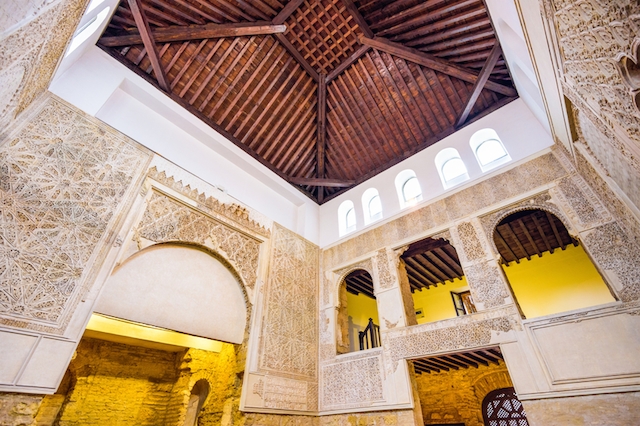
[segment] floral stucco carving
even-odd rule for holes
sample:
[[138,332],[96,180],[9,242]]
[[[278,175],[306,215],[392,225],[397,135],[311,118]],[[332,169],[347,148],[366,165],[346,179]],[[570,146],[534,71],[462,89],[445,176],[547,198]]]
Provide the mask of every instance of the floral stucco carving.
[[367,406],[374,402],[382,401],[384,399],[382,381],[382,366],[380,355],[376,355],[342,361],[337,363],[322,366],[322,388],[321,409],[325,410],[343,408],[352,408],[362,406]]
[[101,263],[118,218],[135,183],[141,179],[151,155],[133,142],[53,97],[47,97],[25,125],[0,145],[0,309],[0,323],[60,333],[78,301],[92,283],[92,276]]

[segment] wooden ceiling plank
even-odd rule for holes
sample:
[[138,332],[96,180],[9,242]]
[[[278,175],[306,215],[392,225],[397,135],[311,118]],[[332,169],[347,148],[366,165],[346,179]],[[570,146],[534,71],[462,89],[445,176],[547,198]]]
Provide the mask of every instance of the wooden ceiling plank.
[[460,274],[459,274],[455,268],[455,266],[451,266],[447,261],[442,254],[443,252],[439,249],[430,251],[426,255],[442,269],[446,272],[452,281],[455,278],[461,278]]
[[[446,371],[449,371],[453,368],[445,363],[440,363],[437,359],[433,358],[425,359],[424,358],[420,360],[428,365],[438,369]],[[457,366],[453,369],[459,369]]]
[[463,362],[469,367],[473,366],[475,368],[479,368],[479,364],[473,360],[463,356],[463,354],[459,353],[455,353],[457,354],[452,354],[451,357],[455,358]]
[[[316,102],[311,104],[306,114],[296,125],[281,144],[288,147],[286,152],[280,156],[275,166],[287,174],[292,160],[299,157],[300,151],[304,150],[304,145],[300,143],[301,141],[310,129],[315,123]],[[292,142],[291,140],[295,135],[295,139]],[[300,130],[301,125],[305,126]]]
[[523,253],[524,253],[527,260],[530,260],[530,255],[526,250],[523,245],[520,241],[518,237],[513,230],[510,224],[511,223],[506,223],[501,226],[501,227],[512,240],[515,241],[517,248]]
[[[279,34],[286,31],[286,25],[274,25],[269,22],[250,22],[252,23],[210,24],[183,26],[169,26],[154,28],[152,34],[156,42],[174,42],[218,38],[263,35]],[[98,42],[104,46],[111,47],[128,46],[142,44],[143,40],[141,34],[137,32],[132,32],[131,34],[114,36],[104,36]]]
[[410,281],[414,282],[414,286],[420,288],[424,287],[428,288],[433,285],[437,285],[437,282],[433,282],[425,276],[427,275],[422,274],[415,268],[409,264],[405,264],[406,270]]
[[343,61],[327,75],[327,84],[334,80],[335,78],[352,65],[366,53],[371,47],[366,45],[362,45],[352,53],[347,59]]
[[[204,0],[195,0],[201,7],[209,9],[211,12],[215,13],[232,22],[238,22],[239,20],[238,18],[230,14],[208,1]],[[222,22],[222,20],[218,20],[218,22]]]
[[[174,66],[175,64],[184,52],[189,45],[191,43],[187,42],[183,42],[178,49],[176,53],[173,54],[171,60],[168,65],[166,69],[171,70]],[[171,81],[170,87],[173,88],[173,84]]]
[[[400,77],[393,75],[398,73],[394,72],[388,67],[386,62],[382,55],[375,50],[373,50],[371,55],[377,58],[378,62],[383,68],[382,73],[380,73],[381,77],[388,76],[387,80],[391,82],[391,88],[387,84],[386,87],[390,93],[392,88],[397,96],[395,98],[391,93],[391,98],[395,101],[397,98],[401,100],[399,107],[400,110],[404,110],[406,115],[411,122],[412,126],[409,126],[410,131],[414,129],[416,142],[426,139],[426,137],[410,108],[407,101],[403,95],[403,92],[398,88],[397,80],[403,80],[401,75]],[[394,65],[394,70],[395,72],[395,63],[393,63],[393,58],[389,56],[388,60]],[[409,102],[417,108],[412,98]]]
[[[437,43],[431,44],[422,44],[424,50],[427,50],[434,54],[437,52],[446,52],[450,49],[459,47],[469,43],[474,43],[486,39],[493,39],[495,42],[495,32],[490,28],[478,32],[466,33],[459,37],[451,39],[446,39]],[[411,47],[415,46],[411,43]],[[406,45],[410,45],[408,42]]]
[[498,358],[503,360],[504,359],[502,354],[500,350],[492,348],[488,348],[487,351]]
[[[410,66],[403,58],[395,58],[396,66],[399,62],[401,66],[404,70],[409,80],[410,86],[414,87],[418,97],[422,100],[424,107],[420,107],[420,111],[423,116],[426,114],[425,119],[428,123],[430,118],[433,123],[435,123],[438,133],[449,127],[449,122],[442,123],[444,114],[442,112],[441,106],[437,103],[433,102],[434,98],[427,99]],[[443,116],[439,118],[437,112],[440,112]],[[429,85],[425,86],[430,90]]]
[[420,14],[412,18],[407,18],[399,20],[396,24],[389,26],[377,32],[377,36],[383,36],[392,35],[404,32],[408,29],[413,29],[432,22],[436,22],[442,19],[443,16],[455,14],[460,10],[475,4],[478,4],[477,0],[463,0],[451,4],[447,4],[439,9],[430,11],[425,14]]
[[446,262],[449,267],[454,270],[459,279],[464,276],[464,272],[458,259],[451,256],[446,250],[442,249],[435,249],[433,253],[438,253],[438,256],[445,262]]
[[301,6],[304,0],[290,0],[280,12],[273,18],[272,22],[275,24],[281,24],[285,22],[293,12]]
[[[245,144],[249,138],[249,137],[258,126],[260,126],[259,135],[261,132],[268,127],[264,124],[260,124],[262,119],[269,113],[266,123],[270,123],[280,109],[284,106],[284,102],[277,103],[280,99],[281,94],[285,90],[300,68],[300,64],[297,62],[293,70],[288,72],[284,82],[280,84],[275,93],[268,101],[265,107],[263,108],[258,117],[240,140]],[[302,79],[303,73],[296,80],[293,87],[303,80]],[[248,144],[251,145],[257,142],[256,138],[252,138],[252,141]],[[271,109],[275,103],[276,108],[272,113]],[[287,91],[287,98],[291,93],[291,91]]]
[[363,14],[372,22],[376,22],[380,19],[400,13],[408,7],[410,7],[415,4],[415,0],[399,0],[387,2],[387,0],[381,4],[377,4],[375,0],[367,2],[366,0],[361,2],[360,7],[363,11]]
[[555,223],[553,216],[549,213],[545,211],[545,213],[547,220],[548,220],[554,235],[558,243],[558,246],[563,250],[565,250],[566,246],[563,242],[561,238]]
[[[516,263],[520,263],[520,259],[519,258],[511,248],[509,244],[506,242],[504,238],[496,226],[496,229],[494,233],[495,239],[496,237],[501,244],[506,249],[516,262]],[[509,260],[505,259],[507,262],[511,262]]]
[[207,44],[208,40],[202,40],[194,50],[185,63],[171,82],[170,88],[173,89],[178,83],[188,69],[204,47]]
[[468,368],[470,365],[469,361],[465,360],[460,360],[460,358],[455,357],[452,355],[443,355],[437,358],[439,358],[440,359],[463,368]]
[[166,92],[170,92],[170,87],[164,70],[162,67],[160,59],[153,36],[150,30],[149,24],[146,17],[142,11],[141,0],[128,0],[128,3],[142,37],[144,46],[147,51],[148,55],[153,67],[156,78],[160,87]]
[[[376,83],[375,85],[379,92],[384,94],[381,98],[391,112],[391,118],[393,122],[397,122],[401,131],[399,139],[404,142],[404,146],[408,149],[412,146],[404,137],[405,132],[412,138],[415,144],[419,144],[419,141],[411,130],[411,128],[404,115],[400,110],[378,68],[372,57],[375,50],[365,55],[376,74],[371,79],[375,78],[380,81],[381,90]],[[404,129],[400,127],[400,123],[404,123]]]
[[434,358],[429,358],[429,361],[437,365],[439,365],[437,364],[443,365],[455,370],[459,370],[460,366],[445,360],[441,357],[432,357]]
[[516,222],[521,229],[525,235],[530,244],[533,248],[538,256],[538,257],[542,257],[542,253],[535,242],[530,233],[527,227],[523,221],[522,218],[518,218]]
[[[353,140],[348,133],[341,120],[339,119],[338,114],[334,114],[328,113],[327,118],[328,123],[333,126],[334,129],[336,129],[335,133],[337,137],[340,141],[340,146],[345,147],[349,146],[353,152],[358,152],[353,143]],[[359,159],[351,157],[351,167],[355,167],[359,176],[363,172],[360,163]],[[347,139],[343,138],[342,134],[346,135]],[[341,133],[338,129],[342,129]]]
[[444,30],[438,31],[436,33],[406,41],[403,44],[410,47],[427,46],[431,47],[430,45],[434,43],[452,40],[457,40],[454,38],[460,34],[464,34],[473,31],[488,29],[493,33],[490,19],[486,16],[466,24]]
[[[164,55],[170,46],[170,44],[164,44],[157,54],[161,61],[161,59]],[[150,74],[153,69],[153,67],[151,63],[150,63],[146,70],[145,70],[147,74]],[[168,66],[167,69],[169,69]]]
[[421,262],[414,258],[409,258],[405,259],[406,264],[410,266],[417,271],[426,278],[433,283],[434,287],[439,283],[443,283],[443,280],[425,267]]
[[[371,156],[369,151],[362,141],[358,134],[354,131],[354,136],[349,138],[354,149],[353,152],[359,154],[364,153],[370,164],[376,164]],[[329,97],[333,100],[333,104],[334,110],[340,110],[340,115],[346,119],[347,115],[341,105],[336,98],[333,90],[327,90]],[[351,120],[354,120],[349,124],[354,124],[358,125],[357,120],[356,122],[352,116]],[[341,123],[342,121],[339,115],[335,115]],[[334,91],[341,95],[338,89]],[[359,146],[357,149],[355,146],[356,142]],[[364,133],[361,128],[361,132],[360,135]],[[347,103],[343,99],[343,102]]]
[[496,41],[486,62],[480,72],[465,106],[455,125],[458,128],[462,126],[466,121],[471,111],[486,83],[498,59],[502,53],[500,46]]
[[485,64],[490,55],[492,49],[496,44],[496,39],[494,37],[486,40],[471,43],[458,47],[442,50],[435,52],[431,52],[433,55],[446,60],[451,56],[454,61],[461,57],[465,57],[473,53],[481,53],[484,58]]
[[[401,93],[406,93],[411,103],[417,110],[425,126],[433,135],[444,130],[440,125],[424,96],[405,60],[404,59],[390,56],[392,62],[401,78],[398,81],[405,91]],[[424,107],[420,105],[420,98],[424,104]],[[409,79],[409,84],[408,82],[404,79]],[[414,90],[411,89],[412,86]]]
[[[393,148],[396,142],[390,143],[394,135],[390,132],[387,136],[381,126],[381,122],[386,123],[382,116],[377,119],[372,108],[371,109],[361,92],[362,88],[366,93],[367,89],[364,83],[360,86],[355,83],[349,72],[346,72],[338,78],[343,86],[347,88],[346,92],[351,96],[356,106],[357,111],[365,123],[374,134],[377,143],[381,151],[387,159],[386,161],[391,161],[397,155]],[[347,80],[348,84],[344,81]]]
[[[300,110],[298,103],[301,97],[306,94],[308,99],[313,92],[308,90],[313,81],[304,72],[300,72],[298,77],[292,87],[280,101],[280,103],[273,114],[261,128],[254,139],[257,140],[262,140],[255,151],[262,153],[260,154],[268,160],[270,154],[276,146],[278,139],[272,137],[282,123],[289,115],[293,108]],[[267,129],[270,129],[266,136],[262,136]],[[266,144],[266,151],[263,150]],[[280,109],[286,107],[283,111]],[[302,85],[301,89],[299,86]]]
[[[312,126],[303,141],[300,145],[306,147],[306,148],[301,155],[293,155],[290,161],[295,161],[292,165],[289,174],[293,176],[297,175],[297,170],[301,167],[303,162],[305,158],[314,156],[310,154],[315,150],[316,144],[314,140],[316,135],[316,130],[315,126]],[[283,168],[283,170],[287,170],[287,168]]]
[[[249,68],[259,56],[266,45],[269,39],[268,37],[264,37],[258,46],[251,54],[243,66],[233,79],[227,86],[225,92],[221,95],[216,103],[212,108],[210,114],[209,112],[208,117],[212,117],[218,110],[229,95],[236,87],[236,86]],[[233,104],[224,109],[227,111],[231,108]],[[238,96],[239,90],[234,97],[234,100]],[[251,40],[248,44],[246,45],[251,45]],[[238,57],[239,59],[242,55],[241,53]],[[224,120],[219,120],[221,124]]]
[[449,276],[445,272],[441,270],[439,266],[436,264],[427,256],[430,253],[423,253],[425,254],[420,254],[413,257],[416,261],[420,263],[423,267],[431,272],[434,276],[438,278],[439,282],[444,284],[448,279],[449,281]]
[[478,356],[473,352],[465,352],[460,354],[464,357],[468,358],[476,362],[485,366],[486,366],[490,365],[488,361]]
[[446,240],[442,238],[435,239],[433,238],[426,238],[410,244],[409,248],[403,252],[401,257],[404,259],[410,258],[418,254],[422,254],[432,250],[440,248],[451,244]]
[[[362,38],[361,43],[369,45],[374,48],[443,73],[467,82],[474,83],[478,80],[478,75],[472,71],[459,66],[416,49],[410,48],[383,38],[377,37],[373,39]],[[490,79],[486,82],[485,87],[491,90],[498,92],[507,96],[516,96],[517,92],[513,88],[494,82]]]
[[412,360],[413,364],[421,366],[419,367],[426,370],[432,370],[437,372],[441,372],[442,367],[436,367],[429,363],[428,363],[421,359],[416,359],[418,360]]
[[317,83],[319,80],[319,73],[314,69],[302,55],[287,39],[282,33],[276,35],[276,37],[283,46],[301,65],[311,76]]
[[177,3],[195,13],[203,18],[207,19],[215,23],[219,23],[220,22],[219,18],[213,16],[205,11],[201,8],[198,8],[194,6],[190,3],[186,1],[182,0],[173,0]]
[[[284,74],[288,72],[289,74],[288,78],[291,78],[300,65],[290,56],[284,65],[277,72],[276,76],[272,79],[270,83],[264,90],[257,102],[256,101],[248,114],[246,114],[245,118],[241,123],[234,133],[234,136],[240,135],[244,128],[249,122],[253,115],[260,106],[271,90]],[[265,108],[261,108],[259,118],[254,121],[253,129],[265,113]],[[271,99],[275,99],[284,86],[282,84],[275,95],[272,95]],[[293,72],[288,71],[289,66],[292,62],[296,64]]]
[[[266,20],[270,20],[271,18],[268,14],[276,14],[277,12],[271,8],[271,7],[264,3],[256,0],[252,0],[252,2],[248,2],[243,0],[235,0],[238,4],[255,15],[262,19]],[[262,6],[266,11],[261,10],[256,7],[254,7],[252,3]],[[228,4],[231,3],[224,1]],[[225,0],[217,0],[219,1],[223,1]]]
[[[172,15],[143,3],[140,2],[140,8],[151,21],[153,15],[159,18],[172,23],[176,25],[188,25],[188,22],[179,19]],[[165,22],[161,22],[161,26],[167,25]]]
[[[239,53],[237,53],[235,57],[231,63],[226,69],[222,75],[217,80],[213,87],[205,98],[198,107],[199,111],[204,112],[204,110],[209,104],[212,98],[216,95],[218,90],[222,84],[226,82],[231,73],[235,70],[238,63],[244,56],[248,49],[254,45],[255,36],[249,39],[244,45]],[[207,115],[210,119],[213,113]]]
[[442,260],[435,256],[433,251],[432,251],[419,255],[428,260],[429,263],[434,267],[436,271],[444,277],[443,281],[453,281],[453,279],[457,277],[457,274],[448,267]]
[[[230,121],[227,127],[230,129],[242,114],[248,102],[252,101],[257,94],[259,90],[263,88],[265,83],[282,59],[286,52],[286,50],[282,48],[276,59],[272,62],[267,71],[262,74],[260,80],[249,95],[245,97],[244,101],[240,105],[237,111]],[[277,81],[278,77],[288,66],[293,59],[290,56],[284,65],[277,73],[276,77],[271,79],[271,82],[269,86],[263,93],[261,99],[268,93],[270,89]],[[257,108],[257,104],[254,104],[250,114]],[[274,42],[274,46],[278,46],[278,44]]]
[[[393,141],[392,147],[396,153],[402,154],[401,153],[407,145],[402,136],[402,130],[399,125],[395,120],[391,120],[391,125],[386,118],[392,116],[392,113],[377,87],[364,63],[363,59],[359,59],[357,63],[359,66],[354,66],[354,69],[359,80],[365,89],[365,93],[368,94],[379,113],[379,121],[384,124],[389,131]],[[395,127],[395,131],[391,130],[391,126]],[[366,78],[366,82],[363,80],[363,74]],[[379,103],[377,99],[381,100]]]
[[460,23],[465,22],[479,18],[487,17],[487,11],[485,6],[479,3],[479,6],[462,13],[454,15],[448,18],[441,19],[435,22],[426,25],[418,26],[414,29],[409,30],[390,37],[391,41],[403,42],[428,35],[434,34],[451,27],[455,27],[460,25]]
[[418,4],[392,14],[387,13],[384,18],[376,21],[371,26],[372,29],[376,30],[380,29],[391,28],[398,24],[411,19],[411,15],[429,16],[436,11],[426,13],[429,10],[442,4],[446,4],[448,0],[435,0],[433,1],[425,1],[418,3]]
[[[326,174],[325,170],[326,152],[327,124],[327,80],[325,75],[321,74],[318,82],[317,93],[317,112],[316,116],[317,120],[317,136],[316,138],[317,148],[316,152],[317,158],[316,162],[317,168],[316,178],[324,178]],[[320,193],[325,194],[322,190]]]
[[[234,38],[232,41],[230,46],[224,50],[222,54],[218,59],[214,66],[211,68],[203,80],[198,86],[194,93],[189,100],[189,104],[193,105],[197,99],[207,87],[209,83],[213,78],[225,61],[230,54],[235,52],[235,46],[240,42],[240,38]],[[212,65],[207,63],[206,65]],[[223,41],[224,39],[219,40]]]
[[536,216],[536,215],[535,211],[531,216],[532,219],[544,243],[547,250],[548,251],[552,254],[554,253],[554,247],[550,245],[549,241],[541,225]]
[[193,23],[196,24],[202,24],[206,23],[202,19],[184,12],[178,8],[173,6],[173,2],[180,4],[184,7],[184,2],[181,0],[172,0],[172,2],[167,2],[156,0],[145,0],[153,5],[153,6],[162,8],[173,14],[182,18],[186,20],[187,24]]
[[352,0],[342,0],[342,2],[354,20],[358,25],[366,37],[371,38],[374,36],[373,32],[356,6]]
[[345,153],[346,150],[341,148],[339,143],[332,144],[331,142],[340,139],[335,134],[335,130],[328,119],[327,134],[327,158],[335,158],[334,163],[339,172],[338,174],[341,179],[348,180],[354,180],[353,178],[357,172],[352,168],[342,166],[352,162]]
[[[354,91],[359,93],[357,86],[349,87],[345,82],[342,76],[340,76],[333,83],[338,90],[337,91],[354,121],[362,131],[360,134],[365,136],[369,144],[373,142],[382,149],[371,149],[375,152],[380,152],[384,155],[385,159],[379,159],[386,163],[391,159],[385,150],[384,151],[385,142],[381,140],[371,126],[365,114],[360,108],[357,101],[353,95]],[[350,99],[352,103],[355,107],[353,109],[347,101],[346,96]],[[339,84],[343,88],[338,88]]]
[[[446,82],[446,83],[451,90],[453,101],[456,105],[454,107],[458,113],[456,115],[456,119],[464,107],[464,103],[458,91],[459,87],[454,83],[462,83],[463,87],[465,83],[458,80],[452,79],[448,74],[441,73],[439,77]],[[466,85],[464,88],[466,89]]]
[[[290,135],[300,126],[311,110],[315,107],[317,108],[317,100],[315,100],[310,104],[311,99],[315,92],[316,91],[312,90],[307,92],[307,94],[301,102],[296,101],[296,103],[305,106],[297,108],[293,113],[288,114],[288,118],[280,128],[277,134],[272,137],[268,135],[265,138],[272,141],[274,147],[267,150],[265,154],[265,158],[271,156],[273,163],[280,157],[284,149],[287,148],[287,154],[291,151],[293,147],[288,146],[283,139],[288,135]],[[271,154],[271,152],[274,148],[276,151]],[[307,80],[311,82],[312,78]]]
[[[257,76],[262,75],[262,69],[269,61],[269,60],[277,48],[277,43],[273,42],[272,43],[269,49],[262,59],[258,62],[257,66],[253,72],[249,76],[241,88],[236,92],[235,96],[231,99],[227,109],[226,107],[218,121],[223,124],[228,115],[247,91]],[[247,61],[247,64],[251,63],[257,58],[257,54],[255,59],[252,56],[251,60]],[[270,37],[264,37],[264,41],[274,40]]]
[[[448,120],[450,128],[453,129],[453,125],[457,116],[455,109],[435,71],[427,68],[425,76],[425,70],[423,70],[422,66],[416,64],[420,76],[427,82],[427,86],[431,89],[434,95],[438,101],[440,106],[443,110],[444,115]],[[448,110],[445,113],[444,109]]]
[[207,54],[204,61],[201,61],[197,69],[191,76],[182,89],[179,94],[180,97],[183,98],[200,74],[204,69],[207,65],[211,59],[218,50],[224,41],[224,39],[219,39],[212,47],[210,51]]
[[500,358],[494,357],[495,356],[489,354],[485,351],[479,350],[481,351],[478,351],[474,352],[476,356],[480,357],[484,359],[490,363],[495,363],[493,364],[499,365],[500,363]]

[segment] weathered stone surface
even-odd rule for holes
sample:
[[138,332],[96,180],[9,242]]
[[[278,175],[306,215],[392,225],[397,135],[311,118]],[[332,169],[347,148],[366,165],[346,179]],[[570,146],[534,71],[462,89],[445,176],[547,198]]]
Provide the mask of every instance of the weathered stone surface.
[[16,426],[31,425],[33,422],[44,397],[43,395],[36,395],[9,393],[0,393],[0,425],[5,426]]

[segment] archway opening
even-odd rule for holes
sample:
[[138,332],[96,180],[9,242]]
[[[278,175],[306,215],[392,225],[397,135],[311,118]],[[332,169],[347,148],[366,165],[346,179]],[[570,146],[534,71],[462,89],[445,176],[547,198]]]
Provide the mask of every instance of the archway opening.
[[199,415],[208,396],[210,389],[209,383],[205,379],[201,379],[196,382],[192,388],[187,408],[185,419],[184,426],[195,426]]
[[441,320],[474,313],[476,310],[456,249],[445,239],[426,238],[410,245],[401,257],[400,275],[405,274],[410,289],[415,315],[415,322],[419,324]]
[[381,345],[380,338],[377,302],[374,292],[373,280],[368,271],[358,269],[348,274],[343,280],[339,288],[340,303],[337,322],[338,329],[337,333],[338,339],[337,348],[338,354],[374,348]]
[[572,237],[560,219],[551,213],[538,209],[532,209],[513,213],[504,218],[494,229],[493,237],[495,245],[499,252],[503,269],[522,312],[526,318],[532,318],[609,303],[615,301],[609,288],[578,240]]

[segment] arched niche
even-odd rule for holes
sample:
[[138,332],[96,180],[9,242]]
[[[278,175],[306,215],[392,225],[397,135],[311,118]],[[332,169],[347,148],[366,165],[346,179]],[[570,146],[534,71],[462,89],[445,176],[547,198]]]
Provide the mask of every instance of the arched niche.
[[115,317],[203,337],[234,343],[243,343],[247,321],[247,308],[246,297],[238,278],[224,260],[218,258],[205,249],[195,246],[168,243],[155,245],[135,254],[115,270],[108,280],[96,306],[96,312]]
[[196,426],[198,417],[207,398],[210,391],[210,385],[206,380],[201,379],[196,382],[192,388],[187,407],[184,426]]
[[555,213],[539,208],[532,207],[524,209],[520,208],[502,215],[493,228],[493,244],[500,256],[500,262],[515,298],[525,318],[533,318],[615,302],[613,294],[578,239],[571,235],[564,223]]

